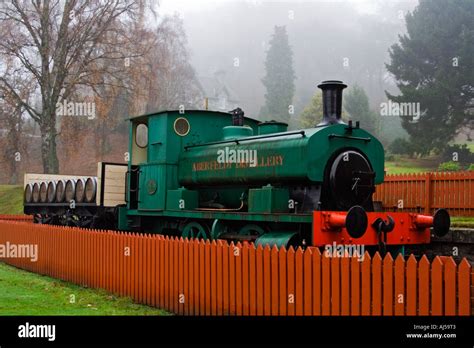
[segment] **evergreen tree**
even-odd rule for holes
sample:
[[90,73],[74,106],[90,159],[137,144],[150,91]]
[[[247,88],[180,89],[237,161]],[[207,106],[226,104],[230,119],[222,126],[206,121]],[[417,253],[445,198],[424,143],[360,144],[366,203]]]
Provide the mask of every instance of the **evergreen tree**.
[[399,43],[392,46],[390,52],[391,62],[386,67],[396,78],[401,95],[396,96],[386,93],[391,100],[400,103],[420,103],[420,117],[416,122],[413,117],[402,117],[402,124],[408,133],[418,153],[425,156],[432,150],[442,150],[465,125],[473,126],[472,115],[472,102],[474,95],[474,2],[470,0],[420,0],[419,4],[412,13],[408,13],[406,17],[407,34],[400,37]]
[[379,121],[378,116],[374,111],[370,109],[368,97],[363,88],[355,84],[348,90],[343,99],[344,101],[344,108],[348,115],[351,120],[355,123],[355,121],[360,121],[360,127],[375,135],[378,133],[378,125]]
[[294,85],[295,75],[293,67],[292,50],[288,41],[288,37],[285,26],[275,26],[274,33],[270,42],[270,46],[268,51],[265,64],[266,74],[262,81],[266,88],[265,101],[265,105],[261,111],[261,117],[268,119],[272,119],[285,122],[288,122],[292,107],[292,101],[294,94],[295,87]]

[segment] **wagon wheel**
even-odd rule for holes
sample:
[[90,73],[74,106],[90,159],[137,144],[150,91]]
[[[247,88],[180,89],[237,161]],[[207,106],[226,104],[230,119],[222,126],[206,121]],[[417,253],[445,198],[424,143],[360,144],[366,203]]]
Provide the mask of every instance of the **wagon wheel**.
[[195,221],[187,223],[183,229],[181,236],[184,238],[188,238],[189,239],[194,238],[199,239],[203,239],[207,240],[209,237],[210,233],[208,226],[203,223],[198,222],[196,221]]
[[41,224],[42,218],[41,219],[41,214],[35,214],[33,217],[33,222],[36,224]]
[[67,212],[66,217],[66,226],[75,227],[81,227],[80,224],[79,217],[75,215],[70,212]]
[[53,225],[60,225],[60,220],[59,216],[55,215],[52,215],[51,217],[50,224]]
[[60,215],[58,218],[58,224],[62,226],[67,226],[67,220],[66,215]]
[[50,224],[52,220],[52,217],[46,214],[42,214],[41,216],[41,220],[40,224]]
[[75,225],[73,217],[70,215],[66,215],[65,221],[65,225],[67,226],[74,227]]
[[79,226],[77,227],[86,228],[91,228],[92,226],[93,221],[93,217],[80,217],[77,224]]

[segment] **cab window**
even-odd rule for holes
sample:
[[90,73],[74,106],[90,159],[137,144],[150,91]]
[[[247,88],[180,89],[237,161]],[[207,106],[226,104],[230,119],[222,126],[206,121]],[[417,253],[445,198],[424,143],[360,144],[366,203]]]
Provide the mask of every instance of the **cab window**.
[[146,124],[139,124],[136,128],[135,141],[137,146],[141,148],[143,148],[147,147],[148,143],[148,128]]

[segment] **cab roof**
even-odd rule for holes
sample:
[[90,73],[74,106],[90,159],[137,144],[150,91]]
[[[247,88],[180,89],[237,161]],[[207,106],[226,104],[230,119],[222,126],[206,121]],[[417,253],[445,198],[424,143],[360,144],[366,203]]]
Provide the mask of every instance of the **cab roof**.
[[[146,114],[135,116],[128,118],[129,121],[134,122],[132,121],[137,121],[144,120],[151,116],[155,116],[162,115],[170,113],[178,113],[181,111],[179,110],[162,110],[164,111],[159,111],[151,112]],[[227,112],[214,111],[208,110],[185,110],[184,114],[191,112],[194,113],[208,113],[227,117],[231,116],[231,114]],[[244,120],[245,119],[259,123],[260,123],[260,121],[256,119],[244,116]]]

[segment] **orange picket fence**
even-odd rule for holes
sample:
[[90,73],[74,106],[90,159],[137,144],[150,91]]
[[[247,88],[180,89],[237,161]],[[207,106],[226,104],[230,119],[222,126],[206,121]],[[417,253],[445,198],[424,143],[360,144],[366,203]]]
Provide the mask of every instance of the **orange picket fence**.
[[102,288],[121,296],[128,296],[137,302],[162,308],[180,315],[410,315],[471,315],[471,286],[474,280],[470,265],[465,259],[457,265],[452,258],[437,257],[431,262],[424,256],[418,262],[412,255],[406,260],[400,256],[394,260],[388,255],[383,259],[377,254],[371,258],[367,253],[361,262],[356,258],[340,257],[328,257],[315,248],[289,250],[243,244],[176,239],[157,235],[145,235],[31,224],[20,222],[0,221],[0,244],[10,251],[15,245],[19,251],[21,245],[37,245],[37,253],[14,258],[11,253],[1,260],[16,267],[92,288]]
[[410,174],[390,175],[385,176],[385,180],[383,184],[377,186],[376,193],[373,200],[382,201],[383,207],[387,210],[392,210],[420,212],[431,214],[438,208],[447,208],[452,216],[474,216],[474,171],[467,171],[465,172],[441,172]]

